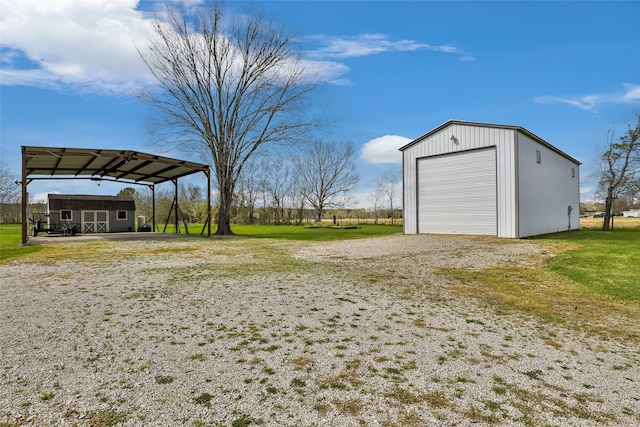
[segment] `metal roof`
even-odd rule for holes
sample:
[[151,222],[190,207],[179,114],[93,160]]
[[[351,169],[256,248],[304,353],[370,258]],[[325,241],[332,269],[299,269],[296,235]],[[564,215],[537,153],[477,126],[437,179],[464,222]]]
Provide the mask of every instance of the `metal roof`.
[[49,210],[71,209],[76,210],[88,209],[103,210],[129,210],[136,211],[135,200],[130,196],[93,195],[59,194],[53,194],[48,194]]
[[22,146],[25,179],[45,179],[82,178],[87,179],[110,180],[126,183],[153,184],[159,184],[202,171],[209,177],[209,165],[186,161],[129,150],[96,149]]
[[399,149],[401,152],[447,127],[453,125],[461,125],[496,128],[509,129],[519,131],[571,161],[578,165],[582,165],[579,161],[569,155],[521,126],[483,123],[454,120],[450,120],[444,123],[412,141]]

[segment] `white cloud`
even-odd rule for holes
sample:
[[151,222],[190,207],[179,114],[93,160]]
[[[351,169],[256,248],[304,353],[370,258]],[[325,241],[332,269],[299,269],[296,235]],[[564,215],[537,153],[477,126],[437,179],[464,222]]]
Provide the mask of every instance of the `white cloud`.
[[354,36],[342,37],[323,35],[316,35],[308,37],[307,39],[320,43],[321,47],[311,53],[314,57],[327,58],[351,58],[372,55],[387,52],[402,52],[422,50],[429,50],[461,55],[463,61],[474,60],[472,56],[451,45],[431,45],[410,40],[389,40],[389,36],[382,34],[375,34],[367,33]]
[[398,164],[402,162],[402,157],[400,150],[398,149],[412,141],[412,139],[395,135],[386,135],[381,137],[370,140],[362,146],[360,158],[371,164]]
[[57,87],[70,84],[96,91],[126,91],[138,84],[149,82],[150,77],[136,50],[136,43],[141,45],[146,38],[152,22],[136,9],[138,0],[60,0],[52,1],[30,0],[3,0],[3,12],[0,18],[2,29],[2,85],[32,85],[44,87]]
[[[154,80],[138,54],[136,46],[143,48],[153,30],[154,19],[148,13],[138,9],[139,0],[3,0],[0,18],[2,33],[0,56],[0,80],[2,85],[20,85],[41,87],[60,90],[66,88],[101,93],[128,93],[139,87],[152,84]],[[318,48],[307,52],[308,58],[304,63],[305,71],[321,82],[337,85],[353,84],[346,76],[350,68],[339,60],[388,52],[407,52],[419,50],[430,50],[458,56],[460,60],[473,60],[472,56],[451,45],[431,45],[410,40],[391,40],[386,34],[363,34],[350,37],[312,36],[310,40],[318,44]],[[189,11],[201,4],[203,0],[191,0],[186,3]],[[161,20],[164,15],[158,7],[152,4]]]
[[636,84],[625,83],[623,91],[611,94],[587,95],[580,97],[568,97],[542,96],[534,98],[535,102],[548,104],[549,103],[564,103],[588,111],[595,111],[596,107],[604,103],[629,104],[640,104],[640,85]]

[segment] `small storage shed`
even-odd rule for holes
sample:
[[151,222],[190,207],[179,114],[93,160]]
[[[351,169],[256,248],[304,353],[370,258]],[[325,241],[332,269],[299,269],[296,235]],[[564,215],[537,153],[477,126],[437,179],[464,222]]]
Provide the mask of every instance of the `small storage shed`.
[[131,196],[79,195],[48,194],[48,230],[57,231],[76,226],[77,233],[95,233],[126,232],[135,231],[135,202]]
[[575,229],[579,228],[579,162],[557,148],[522,127],[458,121],[452,119],[401,148],[403,158],[403,188],[404,232],[408,234],[425,233],[490,235],[509,238],[520,238]]

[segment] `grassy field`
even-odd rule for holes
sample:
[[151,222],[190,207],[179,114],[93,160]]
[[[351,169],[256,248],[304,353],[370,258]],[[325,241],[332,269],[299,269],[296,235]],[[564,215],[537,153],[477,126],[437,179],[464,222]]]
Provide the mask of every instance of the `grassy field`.
[[[384,225],[364,224],[356,228],[310,228],[299,226],[242,225],[235,225],[231,228],[238,237],[255,238],[268,238],[281,240],[304,241],[325,241],[354,239],[388,235],[402,232],[402,225]],[[21,246],[21,229],[19,224],[0,225],[0,261],[9,259],[44,250],[48,251],[52,248],[40,246]],[[189,235],[199,236],[203,228],[203,224],[189,224]],[[174,233],[175,229],[174,225],[168,225],[165,233]],[[185,234],[185,228],[181,227],[180,232]],[[215,233],[215,226],[212,226],[212,233]],[[216,235],[211,238],[221,238]]]
[[640,331],[625,329],[626,320],[640,318],[640,218],[619,218],[613,231],[601,232],[602,219],[583,218],[581,231],[535,237],[535,241],[545,244],[547,251],[541,258],[521,266],[507,266],[489,269],[478,272],[460,271],[449,272],[458,280],[458,285],[454,286],[459,295],[483,300],[503,311],[517,310],[537,317],[604,335],[615,336],[640,342]]
[[39,246],[21,246],[22,237],[21,230],[21,225],[17,224],[0,224],[0,262],[10,258],[13,258],[36,252],[43,248]]

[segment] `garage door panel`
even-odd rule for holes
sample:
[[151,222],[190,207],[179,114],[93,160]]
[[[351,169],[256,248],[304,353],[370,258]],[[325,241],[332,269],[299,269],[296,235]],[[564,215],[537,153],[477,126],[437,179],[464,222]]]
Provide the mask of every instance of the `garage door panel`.
[[497,235],[496,188],[496,165],[495,148],[490,148],[422,159],[418,160],[418,232],[423,233],[466,234],[484,234]]

